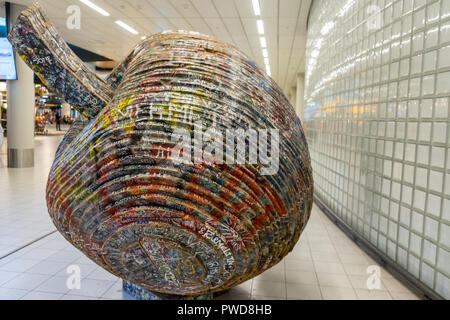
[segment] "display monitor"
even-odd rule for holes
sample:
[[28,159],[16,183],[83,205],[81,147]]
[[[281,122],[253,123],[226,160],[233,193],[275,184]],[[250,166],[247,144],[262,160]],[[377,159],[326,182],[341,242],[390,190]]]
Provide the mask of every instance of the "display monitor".
[[15,60],[14,53],[13,49],[7,38],[7,18],[5,5],[3,2],[0,6],[0,80],[17,80],[17,76]]

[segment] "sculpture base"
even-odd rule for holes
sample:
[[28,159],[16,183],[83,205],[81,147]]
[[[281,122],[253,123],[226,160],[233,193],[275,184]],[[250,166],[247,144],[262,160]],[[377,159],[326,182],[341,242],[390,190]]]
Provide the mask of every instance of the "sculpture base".
[[172,295],[160,293],[153,292],[146,289],[140,287],[130,282],[123,280],[123,290],[129,295],[138,300],[213,300],[213,294],[209,294],[197,296],[186,296]]

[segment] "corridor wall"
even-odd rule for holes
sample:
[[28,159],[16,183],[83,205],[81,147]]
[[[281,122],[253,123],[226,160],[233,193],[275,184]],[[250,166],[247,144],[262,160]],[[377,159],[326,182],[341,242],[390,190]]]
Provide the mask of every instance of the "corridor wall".
[[306,131],[312,159],[316,198],[355,232],[374,245],[379,252],[443,298],[450,299],[450,145],[449,114],[450,79],[450,0],[315,0],[312,5],[308,29],[305,94],[306,99],[305,118]]

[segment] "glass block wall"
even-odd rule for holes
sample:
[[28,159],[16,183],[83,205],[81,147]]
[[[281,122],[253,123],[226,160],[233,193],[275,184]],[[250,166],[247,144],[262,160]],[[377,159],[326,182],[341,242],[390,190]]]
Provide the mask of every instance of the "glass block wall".
[[444,298],[450,299],[450,145],[449,112],[450,80],[450,0],[313,0],[309,21],[307,47],[305,127],[310,147],[314,173],[316,197],[356,232],[368,240],[383,253],[416,278]]

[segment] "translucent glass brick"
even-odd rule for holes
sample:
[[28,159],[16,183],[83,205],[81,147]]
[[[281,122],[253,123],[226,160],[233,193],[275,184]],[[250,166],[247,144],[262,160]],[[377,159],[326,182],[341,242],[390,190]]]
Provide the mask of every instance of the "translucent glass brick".
[[[316,188],[316,195],[352,228],[379,248],[379,252],[392,258],[404,269],[446,299],[450,299],[448,260],[450,213],[450,131],[449,127],[450,75],[450,0],[385,0],[375,1],[382,9],[382,24],[368,31],[367,15],[363,13],[364,2],[355,2],[352,10],[342,16],[335,15],[345,4],[347,0],[322,0],[313,2],[311,11],[306,58],[306,81],[305,94],[308,105],[315,106],[306,113],[306,132],[311,152]],[[314,65],[309,66],[310,55],[316,44],[320,44],[320,53]],[[333,30],[325,36],[320,33],[322,26],[330,20],[336,22]],[[330,112],[330,103],[335,111]]]

